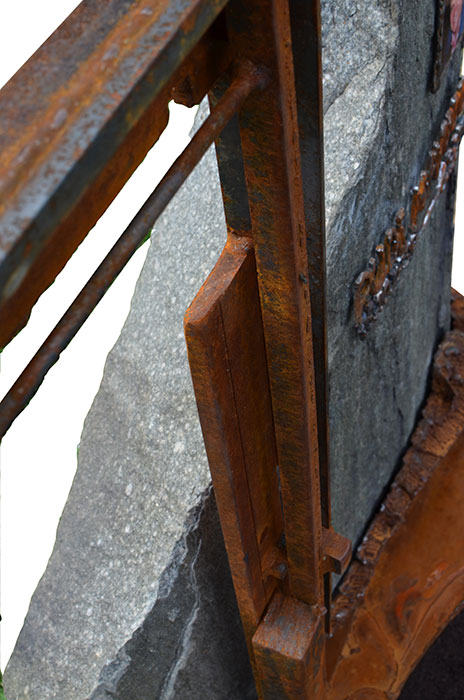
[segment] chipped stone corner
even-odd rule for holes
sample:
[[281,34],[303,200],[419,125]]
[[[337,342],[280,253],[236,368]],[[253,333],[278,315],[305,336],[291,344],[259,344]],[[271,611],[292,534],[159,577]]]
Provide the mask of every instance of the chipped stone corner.
[[[198,505],[190,511],[182,537],[176,545],[167,566],[160,579],[157,598],[141,626],[118,653],[115,659],[103,669],[97,686],[90,696],[90,700],[108,700],[112,698],[169,700],[206,697],[221,700],[226,697],[232,700],[255,700],[256,693],[247,654],[221,534],[212,488],[208,487],[201,495]],[[233,668],[229,662],[234,659]]]

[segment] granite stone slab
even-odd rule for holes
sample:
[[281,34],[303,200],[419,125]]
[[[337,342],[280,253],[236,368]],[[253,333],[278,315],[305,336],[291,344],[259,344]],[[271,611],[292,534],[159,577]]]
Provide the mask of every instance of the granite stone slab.
[[[419,241],[408,268],[399,276],[388,302],[363,342],[353,329],[353,281],[365,269],[376,245],[382,242],[384,231],[393,224],[396,211],[410,202],[410,190],[416,183],[460,75],[457,55],[437,93],[429,92],[433,58],[434,0],[375,3],[375,12],[369,2],[324,3],[325,42],[332,40],[331,54],[354,53],[354,72],[348,84],[343,76],[339,86],[328,85],[325,142],[328,229],[327,234],[329,389],[329,416],[331,435],[331,473],[333,526],[357,544],[404,451],[427,392],[430,362],[438,342],[449,327],[452,236],[453,183],[441,199],[430,225]],[[328,14],[340,33],[327,31]]]

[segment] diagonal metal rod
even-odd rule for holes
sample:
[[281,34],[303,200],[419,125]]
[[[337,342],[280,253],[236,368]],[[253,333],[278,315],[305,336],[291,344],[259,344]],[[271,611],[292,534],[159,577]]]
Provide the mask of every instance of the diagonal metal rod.
[[209,147],[252,91],[264,87],[267,81],[267,74],[249,62],[239,64],[238,75],[206,121],[200,128],[184,151],[176,160],[79,294],[0,403],[0,439],[4,436],[12,423],[27,405],[40,386],[46,374],[75,335],[134,253],[148,235],[152,226]]

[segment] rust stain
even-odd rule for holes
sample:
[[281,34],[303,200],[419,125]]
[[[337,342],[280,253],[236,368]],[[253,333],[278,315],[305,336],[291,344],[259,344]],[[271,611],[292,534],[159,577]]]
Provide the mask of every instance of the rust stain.
[[[419,182],[412,190],[408,213],[402,208],[396,213],[394,226],[386,231],[382,242],[376,246],[374,254],[370,259],[366,270],[360,273],[354,283],[353,307],[355,327],[361,338],[365,337],[370,326],[377,318],[387,300],[394,284],[399,275],[407,266],[415,248],[416,243],[428,225],[439,198],[446,188],[449,179],[456,166],[460,141],[464,132],[464,85],[462,77],[440,127],[438,140],[434,142],[427,159],[426,167],[420,174]],[[405,224],[408,219],[407,230]]]
[[[2,91],[2,150],[0,162],[0,214],[3,218],[0,239],[2,290],[0,302],[0,346],[4,347],[25,323],[33,304],[54,279],[72,253],[107,207],[151,146],[155,143],[166,123],[167,105],[179,80],[189,79],[195,99],[201,99],[224,66],[227,51],[222,36],[211,28],[202,40],[200,29],[206,31],[224,2],[219,0],[205,10],[202,0],[182,3],[150,0],[141,8],[138,2],[122,13],[119,0],[112,0],[94,18],[84,2],[31,59]],[[181,45],[173,60],[167,58],[166,46],[170,41]],[[187,34],[186,25],[195,33],[193,37]],[[85,34],[91,34],[87,42],[80,40]],[[104,139],[106,147],[97,149]],[[53,240],[53,255],[48,254]]]
[[407,631],[407,625],[409,617],[415,607],[423,597],[422,591],[417,589],[415,585],[400,592],[396,596],[394,606],[394,621],[402,637]]
[[[238,2],[227,7],[230,37],[239,53],[266,69],[270,76],[268,88],[258,95],[252,95],[240,114],[241,141],[255,250],[274,415],[286,536],[290,591],[295,597],[309,604],[323,601],[322,578],[320,571],[321,541],[321,503],[310,298],[307,270],[306,233],[299,146],[291,35],[287,3],[258,0],[252,3]],[[254,41],[248,40],[251,31]]]

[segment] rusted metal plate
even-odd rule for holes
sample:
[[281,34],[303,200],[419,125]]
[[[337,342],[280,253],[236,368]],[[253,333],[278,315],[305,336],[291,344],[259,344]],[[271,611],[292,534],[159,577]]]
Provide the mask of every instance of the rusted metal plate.
[[286,568],[282,518],[279,497],[273,421],[253,250],[250,239],[231,236],[218,262],[186,314],[185,329],[189,359],[197,403],[225,541],[246,638],[251,652],[251,639],[279,580],[286,577]]
[[251,95],[240,112],[241,139],[256,258],[271,389],[282,493],[291,594],[309,604],[322,602],[321,549],[321,510],[319,476],[317,422],[311,325],[310,293],[307,270],[306,231],[302,185],[289,12],[287,3],[258,0],[252,3],[232,1],[226,11],[230,38],[240,54],[266,69],[270,77],[269,86],[257,97]]
[[[176,72],[225,5],[226,0],[111,0],[105,4],[90,0],[82,3],[2,90],[0,97],[0,326],[0,346],[4,345],[19,328],[35,299],[54,278],[66,259],[104,210],[163,129],[167,120],[166,106],[170,96],[170,84]],[[20,300],[29,273],[33,290]],[[15,304],[1,310],[15,294]],[[158,112],[155,118],[153,102],[158,98]],[[62,245],[67,254],[57,252]],[[205,81],[204,90],[211,86]]]
[[464,604],[464,541],[460,534],[464,527],[464,388],[462,382],[464,370],[464,332],[456,328],[448,334],[440,347],[435,360],[432,390],[403,464],[379,512],[374,519],[334,602],[334,633],[328,644],[328,672],[331,678],[328,696],[331,700],[397,697],[411,671],[434,640]]

